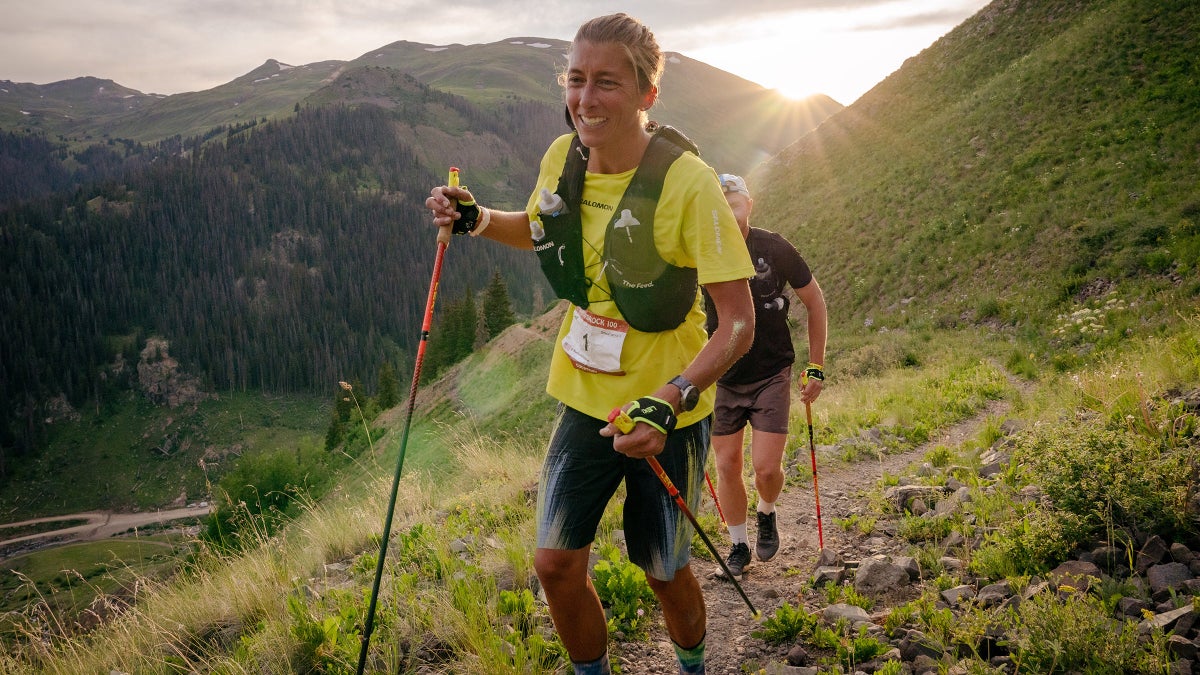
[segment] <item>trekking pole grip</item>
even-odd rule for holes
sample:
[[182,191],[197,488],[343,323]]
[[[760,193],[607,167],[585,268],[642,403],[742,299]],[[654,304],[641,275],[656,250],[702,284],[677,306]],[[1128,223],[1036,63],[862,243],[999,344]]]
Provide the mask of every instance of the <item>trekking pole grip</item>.
[[[441,226],[440,225],[437,236],[437,242],[441,245],[448,246],[452,238],[453,230],[453,223]],[[459,169],[456,167],[450,167],[447,182],[448,187],[456,188],[460,187]],[[456,200],[452,200],[456,210],[458,205]]]

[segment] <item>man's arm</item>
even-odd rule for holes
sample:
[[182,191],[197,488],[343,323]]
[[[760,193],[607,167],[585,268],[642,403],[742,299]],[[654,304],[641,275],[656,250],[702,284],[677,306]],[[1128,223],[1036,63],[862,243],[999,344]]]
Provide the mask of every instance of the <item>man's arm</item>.
[[[814,364],[823,368],[824,364],[827,335],[827,307],[818,280],[814,276],[809,283],[794,291],[806,308],[809,349],[809,361]],[[809,378],[801,393],[801,402],[808,403],[815,401],[820,394],[823,387],[823,381],[815,378]]]

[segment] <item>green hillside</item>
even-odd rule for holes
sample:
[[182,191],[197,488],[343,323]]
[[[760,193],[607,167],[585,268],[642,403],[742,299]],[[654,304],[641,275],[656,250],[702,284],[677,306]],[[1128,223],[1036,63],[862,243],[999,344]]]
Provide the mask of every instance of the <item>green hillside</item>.
[[126,138],[141,142],[150,143],[177,135],[184,137],[203,134],[214,128],[239,125],[264,119],[275,119],[291,114],[297,104],[312,92],[336,77],[345,64],[337,61],[325,61],[293,67],[269,59],[263,65],[232,81],[208,90],[170,95],[129,115],[100,124],[90,135],[105,138]]
[[112,120],[125,118],[155,105],[163,97],[144,94],[111,81],[92,77],[81,77],[45,85],[0,81],[0,129],[41,131],[52,137],[67,136],[78,136],[91,141],[99,141],[101,133],[99,129]]
[[1048,338],[1058,326],[1054,317],[1114,296],[1137,308],[1139,330],[1151,329],[1193,306],[1200,287],[1200,186],[1196,179],[1195,149],[1200,141],[1200,58],[1193,26],[1200,20],[1200,8],[1193,2],[1046,2],[995,2],[923,52],[849,108],[760,168],[751,182],[761,190],[757,220],[794,237],[822,273],[836,320],[882,328],[922,323],[951,326],[991,323]]

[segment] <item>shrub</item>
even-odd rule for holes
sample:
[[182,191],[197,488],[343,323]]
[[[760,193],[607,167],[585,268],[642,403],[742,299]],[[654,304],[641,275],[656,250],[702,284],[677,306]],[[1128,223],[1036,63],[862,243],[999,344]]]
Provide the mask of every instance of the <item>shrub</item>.
[[1018,575],[1042,573],[1060,564],[1078,544],[1085,542],[1092,534],[1092,528],[1084,524],[1079,516],[1073,513],[1058,512],[1033,504],[1025,504],[1017,508],[1016,516],[987,536],[984,543],[975,553],[970,563],[971,570],[982,577],[997,579]]
[[845,584],[836,585],[834,584],[825,585],[825,590],[826,600],[828,604],[832,604],[843,603],[859,607],[865,610],[871,610],[874,604],[874,600],[859,593],[851,585]]
[[1075,516],[1080,526],[1094,533],[1115,529],[1129,528],[1171,536],[1192,532],[1194,528],[1186,509],[1187,498],[1198,486],[1187,448],[1175,450],[1159,440],[1142,437],[1128,430],[1118,430],[1085,423],[1066,428],[1057,426],[1043,427],[1019,439],[1014,457],[1023,464],[1028,482],[1040,485],[1057,509]]
[[235,469],[225,476],[220,483],[223,499],[207,522],[204,538],[220,550],[241,550],[253,542],[272,535],[293,515],[306,478],[306,471],[302,460],[295,454],[285,451],[242,457]]
[[797,608],[786,602],[772,616],[767,618],[762,623],[762,628],[752,632],[752,636],[763,640],[769,643],[779,645],[792,644],[801,634],[812,634],[814,630],[819,624],[819,619],[816,615],[810,614],[801,607]]
[[928,541],[936,541],[946,538],[953,530],[953,522],[950,515],[928,515],[922,516],[904,515],[897,525],[897,536],[914,543]]
[[644,572],[630,561],[621,559],[616,546],[602,546],[601,558],[594,567],[594,586],[601,601],[609,610],[608,626],[610,633],[621,632],[630,637],[641,637],[647,634],[648,611],[656,598],[647,583]]
[[868,634],[866,626],[861,626],[856,635],[852,633],[846,621],[840,619],[837,624],[831,628],[820,626],[814,628],[812,641],[815,646],[835,652],[837,663],[854,673],[858,664],[864,663],[888,651],[889,647]]
[[929,462],[933,467],[942,468],[948,466],[954,457],[953,452],[947,447],[943,445],[939,445],[925,453],[925,460]]
[[1157,673],[1168,672],[1171,658],[1168,654],[1164,637],[1160,631],[1150,634],[1144,643],[1139,641],[1137,623],[1128,620],[1118,621],[1110,618],[1101,602],[1093,596],[1075,594],[1062,599],[1054,595],[1042,593],[1021,604],[1010,614],[1013,621],[1008,642],[1016,672],[1068,672]]
[[350,673],[358,655],[361,639],[356,623],[360,619],[354,599],[348,593],[333,591],[330,596],[336,601],[340,598],[350,602],[342,602],[336,613],[321,618],[314,616],[297,594],[290,594],[286,600],[291,626],[291,634],[295,641],[293,657],[303,671],[325,673]]

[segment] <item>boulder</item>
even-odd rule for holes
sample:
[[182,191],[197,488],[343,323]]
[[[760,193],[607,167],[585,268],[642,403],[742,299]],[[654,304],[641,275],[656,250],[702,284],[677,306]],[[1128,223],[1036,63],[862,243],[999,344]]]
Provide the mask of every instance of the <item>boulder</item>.
[[839,585],[844,581],[846,569],[841,566],[821,566],[814,571],[812,577],[812,582],[815,588],[827,585]]
[[836,624],[839,620],[844,619],[854,626],[860,623],[869,623],[871,619],[870,614],[865,610],[859,607],[845,603],[836,603],[825,608],[822,612],[822,618],[830,625]]
[[1166,612],[1158,614],[1139,623],[1138,628],[1140,633],[1148,633],[1155,629],[1159,629],[1166,630],[1184,616],[1194,612],[1193,606],[1191,604]]
[[908,571],[885,558],[868,558],[862,562],[856,572],[854,580],[854,589],[861,593],[880,593],[900,587],[909,585],[911,580]]
[[985,608],[989,608],[999,605],[1013,595],[1012,587],[1006,582],[1001,582],[986,586],[979,591],[976,597],[977,601]]
[[924,504],[935,503],[949,490],[941,486],[917,485],[899,485],[890,487],[885,490],[884,497],[894,505],[900,513],[911,512],[911,506],[914,499],[921,499]]
[[1068,586],[1080,591],[1087,591],[1090,587],[1093,580],[1099,580],[1102,576],[1102,572],[1096,564],[1078,560],[1068,560],[1047,574],[1050,581],[1056,586]]
[[1185,583],[1193,578],[1189,566],[1178,562],[1153,565],[1146,572],[1146,577],[1151,589],[1153,599],[1160,601],[1169,598],[1172,591],[1177,591],[1184,587]]
[[1136,569],[1139,574],[1144,574],[1151,567],[1161,563],[1166,559],[1168,552],[1168,544],[1160,537],[1156,535],[1149,537],[1136,556],[1135,565]]
[[947,605],[954,607],[968,601],[976,596],[976,592],[973,586],[963,584],[943,591],[939,595]]

